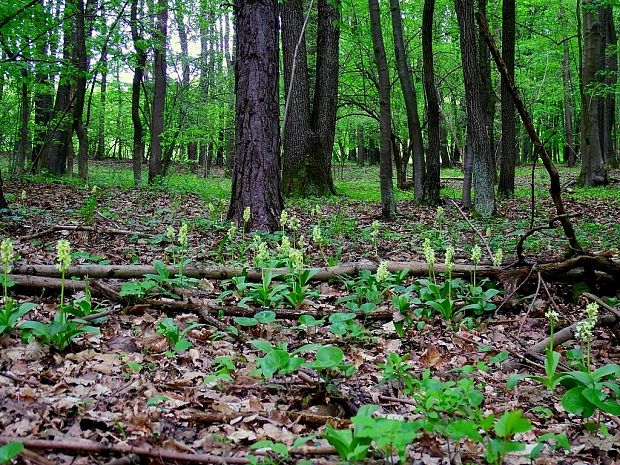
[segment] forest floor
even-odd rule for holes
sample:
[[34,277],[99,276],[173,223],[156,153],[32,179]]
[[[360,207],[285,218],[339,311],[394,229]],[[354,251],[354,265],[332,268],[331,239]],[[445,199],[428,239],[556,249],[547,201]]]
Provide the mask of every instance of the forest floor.
[[[17,182],[5,179],[5,189],[12,211],[0,224],[0,239],[11,238],[17,255],[14,268],[56,263],[56,241],[69,240],[73,265],[156,265],[157,272],[141,280],[92,279],[84,291],[83,280],[68,281],[62,309],[57,279],[43,289],[18,283],[7,290],[14,301],[36,304],[0,336],[0,441],[16,437],[49,442],[29,442],[16,463],[59,464],[154,463],[333,463],[355,461],[426,464],[469,463],[611,464],[620,462],[619,368],[611,368],[594,389],[599,398],[566,396],[570,377],[548,390],[537,380],[525,379],[510,389],[506,384],[515,372],[545,377],[544,359],[526,358],[529,348],[549,336],[548,310],[560,313],[555,332],[585,318],[586,290],[618,309],[618,283],[587,283],[576,274],[571,281],[545,282],[534,279],[509,296],[498,282],[467,273],[451,280],[443,273],[410,275],[376,272],[379,261],[425,262],[424,247],[433,249],[439,265],[450,245],[455,249],[454,266],[471,265],[474,246],[482,247],[481,268],[490,268],[493,256],[501,247],[503,268],[514,262],[516,241],[531,227],[530,168],[519,169],[516,198],[499,202],[499,215],[491,220],[465,217],[457,210],[459,182],[445,181],[443,212],[411,202],[411,193],[398,193],[398,219],[381,222],[376,168],[347,167],[335,180],[342,197],[294,200],[287,207],[289,222],[283,232],[251,236],[235,230],[225,220],[229,183],[221,177],[203,180],[179,172],[160,188],[128,189],[128,169],[116,172],[104,165],[95,168],[90,187],[65,179],[51,181],[36,177]],[[594,253],[620,248],[620,171],[613,172],[611,187],[586,189],[570,185],[578,172],[561,168],[567,212],[580,214],[574,220],[581,244]],[[159,265],[187,261],[186,267],[252,267],[260,242],[267,245],[263,266],[291,268],[284,281],[249,282],[242,277],[227,279],[174,277]],[[283,234],[304,253],[305,267],[355,263],[372,271],[322,281],[309,280],[293,266],[296,259],[282,243]],[[562,259],[567,245],[558,229],[531,236],[524,244],[528,261],[540,263]],[[596,327],[591,338],[591,368],[617,363],[620,357],[617,328]],[[546,189],[544,172],[536,170],[534,225],[545,225],[555,213]],[[579,351],[588,345],[572,338],[554,349],[561,355],[557,372],[579,372]],[[84,333],[70,337],[50,323],[61,315]],[[188,225],[187,247],[177,236],[183,222]],[[570,413],[580,401],[593,415]],[[166,234],[173,227],[174,241]]]

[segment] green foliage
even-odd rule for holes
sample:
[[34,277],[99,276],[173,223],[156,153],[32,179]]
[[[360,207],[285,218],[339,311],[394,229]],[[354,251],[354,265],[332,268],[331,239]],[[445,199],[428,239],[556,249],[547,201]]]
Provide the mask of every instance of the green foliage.
[[195,323],[190,324],[182,330],[176,325],[173,319],[169,318],[162,318],[157,324],[157,332],[165,337],[166,340],[172,350],[177,353],[182,353],[192,347],[191,343],[186,337],[191,330],[204,326],[203,324]]
[[0,463],[9,463],[13,459],[19,455],[24,449],[23,443],[19,442],[10,442],[0,446]]
[[31,302],[25,302],[18,305],[12,298],[6,298],[3,307],[0,307],[0,335],[9,333],[15,329],[20,318],[38,306]]
[[34,337],[43,344],[52,346],[59,351],[63,351],[69,347],[76,337],[84,333],[99,334],[100,332],[99,328],[87,325],[83,320],[75,319],[69,320],[64,312],[59,311],[50,322],[46,323],[35,321],[26,321],[19,326],[22,333],[23,338],[28,341]]

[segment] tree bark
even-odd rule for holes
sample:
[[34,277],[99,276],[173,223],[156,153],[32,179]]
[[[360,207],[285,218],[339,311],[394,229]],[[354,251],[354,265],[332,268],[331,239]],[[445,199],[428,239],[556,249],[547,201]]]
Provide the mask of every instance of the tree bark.
[[494,161],[484,104],[486,100],[485,92],[478,62],[479,56],[475,32],[473,4],[473,0],[455,0],[455,6],[460,33],[460,42],[466,100],[468,133],[473,151],[473,185],[475,193],[474,207],[477,212],[484,217],[492,216],[495,212],[494,171]]
[[[275,231],[279,226],[279,220],[283,205],[280,187],[280,173],[279,150],[280,145],[279,122],[279,80],[278,76],[279,54],[278,31],[278,0],[258,0],[251,2],[235,0],[234,7],[236,22],[235,84],[236,106],[236,143],[230,204],[227,217],[238,225],[242,225],[251,230]],[[251,217],[247,224],[243,224],[243,214],[246,207],[250,207]]]
[[[496,180],[496,169],[494,131],[495,109],[496,97],[494,92],[491,74],[490,57],[488,49],[485,45],[484,40],[479,33],[477,36],[478,40],[477,48],[478,52],[478,61],[480,72],[482,91],[481,95],[483,99],[482,104],[485,116],[485,122],[489,136],[490,150],[492,155],[493,171],[494,180]],[[486,13],[488,0],[477,0],[478,11],[486,17]]]
[[422,43],[424,87],[426,99],[428,126],[428,145],[426,165],[426,175],[424,181],[424,201],[431,205],[439,205],[441,201],[440,194],[440,116],[438,98],[434,75],[433,34],[433,21],[435,5],[435,0],[425,0],[423,8],[422,33]]
[[29,146],[29,130],[30,108],[30,91],[28,83],[28,65],[24,63],[24,68],[21,73],[20,112],[20,127],[17,154],[17,160],[16,173],[19,177],[24,173],[25,167],[25,163]]
[[600,82],[597,74],[601,69],[602,58],[601,51],[601,41],[603,12],[603,8],[595,6],[595,0],[584,0],[581,10],[583,17],[583,47],[581,89],[581,136],[580,147],[582,155],[582,165],[579,180],[580,184],[587,186],[594,186],[608,183],[607,171],[605,167],[601,147],[599,129],[599,99],[592,93]]
[[311,116],[305,31],[306,26],[303,7],[303,0],[288,0],[281,5],[282,45],[284,84],[286,107],[286,114],[283,129],[282,188],[282,194],[294,196],[321,195],[321,161],[316,152],[316,138],[310,126],[310,120]]
[[366,158],[366,150],[364,146],[363,139],[363,127],[359,124],[356,131],[357,143],[357,163],[359,166],[363,166]]
[[2,210],[6,210],[10,209],[4,195],[3,188],[2,173],[0,169],[0,211]]
[[606,91],[602,99],[602,123],[600,127],[601,137],[601,149],[604,162],[613,167],[617,166],[617,158],[615,144],[615,121],[616,113],[615,102],[616,96],[614,90],[616,85],[618,68],[617,57],[617,38],[613,16],[613,7],[607,4],[604,8],[603,18],[604,38],[602,46],[602,50],[604,65],[604,82]]
[[414,200],[420,201],[424,194],[424,147],[418,110],[417,95],[407,60],[405,45],[403,33],[402,17],[399,0],[390,0],[390,4],[392,21],[392,28],[398,75],[406,108],[408,128],[408,133],[413,159]]
[[131,115],[133,126],[132,162],[134,183],[137,186],[141,184],[142,180],[141,170],[145,147],[143,139],[143,126],[140,114],[140,98],[143,76],[146,63],[146,51],[143,45],[143,39],[141,29],[139,26],[137,14],[139,0],[132,0],[130,15],[130,23],[132,39],[136,55],[136,63],[133,76],[132,85]]
[[[515,106],[509,88],[509,84],[502,78],[501,85],[501,117],[502,121],[501,156],[500,175],[498,189],[499,195],[508,198],[514,196],[515,184],[515,171],[517,156],[516,121]],[[502,7],[502,55],[510,77],[514,80],[515,46],[516,31],[515,22],[515,0],[503,0]]]
[[370,15],[370,23],[375,63],[378,74],[378,86],[380,109],[380,182],[382,213],[382,219],[391,220],[396,215],[396,205],[393,193],[392,180],[392,165],[390,153],[391,137],[391,115],[390,92],[390,83],[384,44],[381,27],[380,10],[378,0],[368,0]]
[[318,16],[316,70],[313,107],[311,118],[311,123],[313,131],[317,137],[317,148],[322,167],[321,175],[324,183],[323,195],[337,194],[333,181],[331,166],[335,136],[338,99],[339,68],[340,16],[340,0],[318,0]]
[[154,61],[153,65],[154,85],[151,120],[151,156],[149,162],[148,184],[153,184],[163,173],[162,152],[163,115],[165,106],[166,94],[166,53],[167,31],[168,11],[167,0],[158,0],[157,4],[156,23],[154,34],[155,43],[154,48]]
[[76,5],[75,26],[74,65],[77,71],[77,75],[75,89],[75,101],[73,115],[73,127],[75,131],[79,142],[77,158],[78,160],[78,174],[80,178],[85,181],[88,177],[88,138],[86,129],[83,120],[83,115],[85,100],[88,63],[86,47],[85,14],[84,0],[74,0]]
[[[177,28],[179,36],[179,41],[181,50],[182,70],[182,80],[181,85],[182,87],[180,99],[179,126],[179,132],[182,137],[188,126],[188,119],[190,103],[190,76],[189,49],[187,32],[184,17],[184,5],[178,5],[176,9],[176,14]],[[187,159],[191,161],[196,161],[196,146],[195,142],[191,141],[187,143]]]
[[72,128],[71,107],[73,102],[71,80],[69,66],[75,35],[75,21],[72,13],[65,8],[63,16],[63,63],[65,63],[60,74],[54,105],[51,133],[48,137],[47,151],[45,159],[46,167],[51,174],[56,175],[64,174],[67,169],[67,160]]
[[567,38],[565,38],[563,48],[562,76],[563,80],[564,113],[565,135],[564,158],[568,167],[574,167],[576,160],[576,151],[574,142],[573,119],[572,89],[570,73],[570,56]]
[[106,152],[105,136],[106,116],[107,77],[107,45],[102,52],[102,57],[103,67],[101,72],[100,103],[100,107],[98,121],[98,128],[97,141],[96,158],[101,159],[105,158]]

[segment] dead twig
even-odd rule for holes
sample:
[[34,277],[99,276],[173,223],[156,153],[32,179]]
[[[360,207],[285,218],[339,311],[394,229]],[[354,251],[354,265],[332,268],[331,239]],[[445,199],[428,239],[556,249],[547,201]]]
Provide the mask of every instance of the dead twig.
[[487,251],[488,252],[490,261],[493,262],[494,256],[489,244],[485,237],[482,234],[473,224],[464,211],[460,207],[453,199],[449,199],[450,201],[457,209],[473,231],[479,236]]
[[[542,279],[541,273],[537,269],[537,274],[538,278],[536,290],[534,294],[531,302],[525,314],[521,319],[520,325],[516,334],[516,338],[519,338],[523,327],[530,314],[534,307],[535,303],[540,291]],[[535,265],[532,269],[537,268]]]

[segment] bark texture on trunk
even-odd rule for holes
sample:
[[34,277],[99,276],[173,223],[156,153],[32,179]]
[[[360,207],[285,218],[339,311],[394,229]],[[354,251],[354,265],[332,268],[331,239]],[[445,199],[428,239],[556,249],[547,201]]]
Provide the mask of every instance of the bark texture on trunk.
[[320,168],[321,164],[316,152],[316,140],[310,125],[310,103],[306,43],[304,24],[304,0],[288,0],[281,5],[283,67],[285,98],[287,107],[283,130],[282,189],[284,195],[303,195],[308,191],[313,191],[313,183],[321,183]]
[[392,178],[392,166],[390,150],[391,140],[391,116],[390,93],[390,83],[384,44],[381,27],[380,10],[378,0],[368,0],[370,15],[370,21],[375,63],[378,73],[378,85],[380,109],[380,182],[382,213],[382,218],[386,220],[392,219],[396,213],[396,205],[393,193]]
[[[67,65],[61,71],[55,99],[53,113],[53,119],[50,126],[50,133],[47,138],[49,142],[46,147],[47,151],[45,158],[46,167],[51,174],[57,175],[64,174],[67,169],[68,148],[72,131],[72,120],[71,107],[73,102],[72,95],[71,76]],[[75,27],[75,21],[72,13],[65,10],[63,17],[63,63],[70,63],[74,41]]]
[[564,103],[565,142],[564,153],[564,159],[569,167],[574,167],[576,160],[576,151],[574,142],[573,119],[572,89],[570,73],[570,57],[568,43],[565,37],[563,49],[563,59],[562,68]]
[[437,205],[441,203],[440,192],[440,115],[437,90],[435,83],[433,57],[433,21],[435,5],[435,0],[425,0],[423,8],[422,35],[423,69],[424,85],[427,107],[428,129],[428,145],[426,165],[426,173],[424,181],[424,202],[433,205]]
[[132,39],[136,55],[136,63],[133,76],[132,85],[131,115],[133,126],[133,135],[132,158],[133,176],[135,185],[140,185],[142,181],[141,167],[144,156],[143,126],[140,113],[140,99],[142,82],[144,71],[146,64],[146,51],[142,45],[143,41],[142,32],[139,26],[137,13],[139,0],[132,0],[130,15],[130,22]]
[[151,120],[151,156],[149,162],[149,167],[148,180],[149,184],[153,183],[157,178],[163,174],[162,152],[163,115],[165,106],[166,94],[166,48],[168,15],[167,0],[158,0],[157,5],[156,26],[154,34],[155,38],[153,71],[154,79],[154,87]]
[[316,73],[313,105],[310,105],[310,83],[307,62],[304,5],[303,0],[291,0],[282,4],[282,42],[283,46],[285,91],[287,100],[284,128],[284,152],[282,178],[282,187],[284,194],[294,196],[323,196],[335,193],[331,170],[331,161],[334,143],[337,107],[340,21],[340,10],[339,3],[318,0],[318,32],[316,51]]
[[22,70],[21,77],[22,79],[20,95],[20,127],[17,151],[17,159],[16,174],[20,176],[24,173],[26,160],[30,142],[29,137],[30,102],[30,91],[28,83],[28,68],[26,64],[24,64],[25,68]]
[[88,176],[88,138],[86,129],[84,125],[83,118],[86,90],[86,82],[88,67],[88,61],[86,48],[85,11],[84,0],[74,0],[77,7],[75,17],[75,32],[74,63],[78,74],[77,75],[75,89],[75,101],[73,115],[73,127],[75,131],[79,142],[77,158],[78,160],[78,175],[83,180],[87,180]]
[[279,226],[279,220],[283,205],[280,189],[280,174],[279,151],[280,144],[279,123],[279,81],[278,76],[279,54],[278,27],[278,0],[258,0],[251,2],[235,0],[234,8],[236,21],[235,86],[236,104],[236,145],[230,204],[227,217],[238,225],[243,225],[243,214],[246,207],[250,207],[251,217],[246,227],[251,230],[275,231]]
[[600,125],[601,139],[601,148],[604,162],[611,166],[617,166],[617,157],[615,143],[615,121],[616,107],[615,102],[616,96],[614,90],[616,85],[618,68],[617,57],[617,38],[613,16],[613,8],[610,4],[604,7],[603,19],[604,35],[604,40],[602,44],[602,49],[604,65],[604,79],[605,87],[607,91],[602,99],[602,124]]
[[608,179],[601,149],[599,126],[599,99],[593,95],[593,89],[599,81],[596,74],[601,68],[602,59],[601,50],[601,36],[604,25],[602,21],[603,17],[603,8],[594,6],[595,0],[584,0],[581,10],[583,15],[583,46],[581,88],[581,139],[580,146],[582,157],[582,165],[579,180],[582,185],[591,186],[607,184]]
[[494,171],[494,161],[484,105],[485,100],[485,91],[480,73],[478,45],[476,38],[473,5],[473,0],[455,0],[455,6],[460,33],[460,44],[465,88],[468,134],[471,139],[471,147],[473,151],[473,187],[475,192],[474,207],[477,212],[484,217],[492,216],[495,212]]
[[4,196],[3,189],[2,173],[0,170],[0,210],[8,210],[8,204]]
[[390,0],[390,4],[392,21],[392,28],[398,75],[404,99],[407,114],[408,134],[413,155],[413,162],[414,198],[417,202],[423,198],[424,169],[424,147],[418,110],[417,97],[412,77],[407,60],[403,31],[402,18],[399,0]]
[[[515,171],[517,156],[516,131],[516,121],[515,106],[510,92],[508,83],[501,79],[501,118],[502,124],[500,178],[499,177],[498,193],[504,197],[514,197],[515,181]],[[510,76],[514,81],[515,45],[516,28],[515,23],[515,0],[503,0],[502,19],[502,55]]]
[[322,162],[322,174],[324,181],[323,194],[335,194],[336,190],[334,186],[331,168],[335,136],[338,99],[340,26],[341,17],[340,12],[340,0],[318,0],[318,20],[316,73],[313,108],[311,119],[312,128],[317,138],[317,147],[319,156]]

